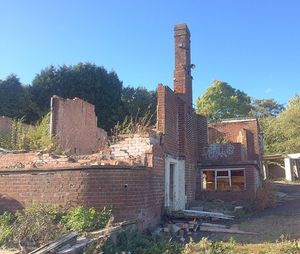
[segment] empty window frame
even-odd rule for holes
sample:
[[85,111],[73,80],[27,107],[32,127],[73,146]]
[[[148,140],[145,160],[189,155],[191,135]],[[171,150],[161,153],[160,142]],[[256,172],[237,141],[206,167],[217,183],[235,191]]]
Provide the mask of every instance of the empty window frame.
[[202,170],[202,189],[204,190],[233,191],[241,191],[245,190],[245,170],[243,169],[208,169],[206,170]]

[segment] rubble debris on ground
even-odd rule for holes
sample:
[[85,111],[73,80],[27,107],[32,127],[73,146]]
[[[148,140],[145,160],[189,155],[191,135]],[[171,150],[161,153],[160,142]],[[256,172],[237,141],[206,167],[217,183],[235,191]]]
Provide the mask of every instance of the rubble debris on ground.
[[[247,232],[239,229],[238,225],[232,225],[232,221],[234,220],[234,216],[230,215],[220,212],[215,212],[203,211],[203,207],[199,207],[199,210],[182,210],[169,212],[166,217],[165,222],[162,227],[156,229],[152,234],[155,235],[169,237],[170,239],[174,239],[181,242],[189,242],[190,237],[198,235],[205,232],[227,233],[234,234],[258,234],[254,232]],[[240,206],[237,210],[241,209]]]

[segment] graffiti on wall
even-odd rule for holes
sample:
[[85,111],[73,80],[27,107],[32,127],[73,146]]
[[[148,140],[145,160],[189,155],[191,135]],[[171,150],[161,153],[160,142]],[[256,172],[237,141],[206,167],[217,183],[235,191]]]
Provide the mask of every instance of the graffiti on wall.
[[234,151],[235,147],[231,144],[211,144],[208,146],[203,148],[203,156],[207,159],[211,159],[209,160],[216,159],[226,158],[234,153]]

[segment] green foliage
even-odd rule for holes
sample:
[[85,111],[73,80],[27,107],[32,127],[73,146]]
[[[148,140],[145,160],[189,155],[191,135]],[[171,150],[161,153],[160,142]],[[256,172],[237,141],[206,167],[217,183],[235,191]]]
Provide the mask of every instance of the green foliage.
[[135,88],[129,87],[123,87],[122,83],[115,72],[109,72],[102,67],[89,63],[77,63],[79,64],[68,66],[65,65],[58,67],[51,66],[43,70],[37,75],[29,86],[21,84],[18,78],[14,75],[9,76],[5,81],[0,80],[0,115],[18,119],[23,118],[26,123],[33,123],[37,121],[49,112],[50,106],[50,99],[54,94],[66,98],[72,98],[77,97],[89,102],[95,106],[95,112],[98,118],[98,126],[110,132],[117,122],[123,122],[126,116],[134,116],[141,117],[147,112],[154,116],[150,119],[153,125],[156,120],[156,92],[150,91],[142,87]]
[[42,118],[40,122],[37,123],[34,127],[30,126],[28,129],[27,133],[28,147],[30,150],[34,150],[38,149],[45,148],[49,149],[52,145],[52,142],[50,132],[50,113],[48,113]]
[[182,249],[182,245],[176,243],[172,243],[164,240],[156,241],[150,236],[136,231],[130,232],[124,232],[118,235],[117,242],[115,245],[110,239],[104,244],[103,249],[104,254],[112,254],[126,252],[126,253],[130,252],[132,254],[153,254],[151,253],[160,254],[167,253],[174,254],[181,253]]
[[26,137],[27,133],[27,129],[25,125],[24,124],[24,119],[22,118],[18,120],[13,120],[9,133],[5,134],[0,134],[0,147],[8,149],[15,150],[25,149],[27,140]]
[[12,236],[12,223],[14,219],[14,217],[11,213],[7,212],[4,212],[4,213],[0,215],[0,246],[3,246],[7,244],[11,238]]
[[22,85],[16,75],[10,75],[4,80],[0,80],[0,116],[7,116],[13,118],[20,118],[24,117],[24,121],[28,123],[34,121],[38,119],[40,114],[39,110],[36,104],[33,102],[31,93],[28,86],[22,86]]
[[289,102],[285,110],[280,113],[277,117],[269,117],[260,121],[261,128],[264,135],[265,152],[270,154],[275,153],[295,153],[299,152],[300,148],[300,95],[295,95]]
[[43,117],[43,119],[34,126],[28,126],[24,124],[24,119],[22,118],[18,120],[13,120],[9,133],[6,135],[0,134],[0,147],[12,150],[18,150],[22,149],[29,150],[46,149],[50,149],[52,145],[52,141],[50,135],[50,113],[49,113]]
[[61,225],[58,223],[59,221],[60,214],[54,206],[33,203],[33,204],[27,207],[23,210],[15,214],[16,218],[13,227],[13,235],[14,241],[22,245],[23,243],[27,242],[31,242],[38,246],[46,243],[54,239],[62,234],[63,232]]
[[95,106],[95,111],[98,118],[98,125],[107,130],[110,130],[117,122],[120,118],[121,101],[122,83],[115,72],[108,72],[103,68],[90,63],[80,63],[72,66],[68,66],[64,65],[58,68],[51,66],[41,71],[34,79],[30,88],[35,103],[39,106],[40,110],[44,114],[49,111],[51,96],[56,95],[66,98],[72,98],[77,97],[87,101]]
[[123,115],[122,119],[125,119],[126,116],[135,116],[136,118],[140,118],[146,115],[151,115],[151,124],[155,124],[156,122],[156,115],[157,97],[157,93],[152,91],[148,91],[146,88],[142,87],[134,88],[130,87],[126,87],[122,89],[122,97],[121,95]]
[[232,87],[226,83],[222,81],[214,81],[213,83],[206,91],[202,96],[197,98],[196,107],[197,113],[204,115],[208,117],[210,121],[217,121],[221,119],[239,117],[243,117],[248,116],[251,109],[250,98],[247,94],[239,90]]
[[82,207],[78,207],[71,210],[66,214],[68,215],[63,216],[62,221],[67,229],[70,230],[80,232],[87,231],[91,231],[103,228],[105,227],[112,215],[112,210],[111,208],[107,208],[105,207],[102,211],[98,212],[95,208],[89,208],[89,209]]
[[254,99],[252,102],[252,108],[250,114],[252,116],[260,118],[265,118],[271,116],[276,116],[281,113],[284,109],[284,106],[273,99]]

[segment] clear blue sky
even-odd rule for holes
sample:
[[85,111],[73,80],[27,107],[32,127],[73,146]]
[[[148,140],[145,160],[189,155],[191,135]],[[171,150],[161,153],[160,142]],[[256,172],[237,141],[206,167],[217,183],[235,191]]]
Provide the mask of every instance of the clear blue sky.
[[11,73],[16,73],[22,82],[28,84],[40,70],[50,65],[75,64],[79,62],[90,62],[103,66],[109,70],[115,70],[125,85],[136,86],[143,86],[154,90],[159,82],[172,87],[172,80],[174,64],[173,45],[173,26],[178,23],[188,23],[192,36],[192,62],[197,66],[193,72],[194,80],[193,85],[195,98],[203,93],[213,80],[222,80],[254,97],[261,98],[274,98],[283,104],[296,93],[300,93],[300,0],[294,0],[147,0],[100,0],[96,1],[82,0],[38,0],[34,1],[0,0],[0,79],[4,79]]

